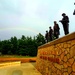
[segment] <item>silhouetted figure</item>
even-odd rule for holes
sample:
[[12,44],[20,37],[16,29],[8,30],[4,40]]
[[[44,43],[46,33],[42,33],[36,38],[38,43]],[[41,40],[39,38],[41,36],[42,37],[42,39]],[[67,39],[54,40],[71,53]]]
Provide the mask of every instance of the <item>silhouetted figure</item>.
[[75,14],[75,8],[73,14],[74,16]]
[[49,29],[49,37],[50,41],[54,40],[52,39],[53,35],[53,30],[50,26]]
[[47,30],[45,35],[46,43],[48,42],[48,32]]
[[[75,8],[73,14],[74,16],[75,14]],[[74,4],[75,6],[75,3]]]
[[54,32],[54,36],[55,38],[59,38],[60,33],[59,29],[60,30],[59,26],[55,20],[54,22],[54,28],[53,26]]
[[67,17],[65,13],[63,13],[62,16],[63,16],[62,20],[58,21],[61,22],[63,26],[64,32],[65,35],[69,34],[69,20],[68,15]]

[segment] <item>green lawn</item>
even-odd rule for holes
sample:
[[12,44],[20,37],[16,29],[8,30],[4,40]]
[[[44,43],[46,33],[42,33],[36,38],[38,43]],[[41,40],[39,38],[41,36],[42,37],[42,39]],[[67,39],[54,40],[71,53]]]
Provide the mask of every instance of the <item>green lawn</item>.
[[[11,57],[18,58],[35,58],[30,56],[26,56],[16,55],[2,55],[0,56],[1,58],[4,57],[10,57],[13,58]],[[36,57],[36,56],[35,55],[35,57]]]

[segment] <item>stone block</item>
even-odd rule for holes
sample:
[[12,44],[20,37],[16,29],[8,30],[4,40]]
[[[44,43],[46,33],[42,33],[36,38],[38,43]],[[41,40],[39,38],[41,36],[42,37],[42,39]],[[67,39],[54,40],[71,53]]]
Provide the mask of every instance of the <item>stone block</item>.
[[72,71],[72,68],[70,67],[68,67],[68,73],[69,75]]
[[75,45],[75,40],[72,40],[71,42],[71,46],[74,45]]
[[63,75],[69,75],[68,72],[64,72]]
[[60,55],[60,59],[63,60],[65,53],[64,52]]
[[74,61],[74,58],[72,58],[67,61],[71,64],[69,65],[72,65]]
[[73,72],[75,72],[75,61],[72,66]]
[[67,48],[68,47],[67,43],[64,43],[64,48]]
[[68,68],[68,67],[67,63],[63,63],[64,68]]
[[75,72],[72,72],[72,75],[75,75]]
[[70,58],[70,54],[69,53],[66,55],[68,60]]
[[66,62],[67,62],[67,56],[64,56],[63,61]]
[[70,52],[70,57],[74,57],[75,55],[75,45],[71,47]]
[[54,65],[57,69],[61,70],[63,67],[63,65],[60,65],[56,63]]

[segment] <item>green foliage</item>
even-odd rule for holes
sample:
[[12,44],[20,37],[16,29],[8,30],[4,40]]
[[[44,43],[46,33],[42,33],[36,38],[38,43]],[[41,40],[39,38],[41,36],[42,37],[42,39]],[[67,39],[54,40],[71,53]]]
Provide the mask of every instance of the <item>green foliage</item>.
[[26,38],[23,34],[22,37],[19,39],[18,40],[16,36],[12,37],[8,40],[0,41],[0,53],[4,54],[2,55],[8,55],[6,54],[11,55],[18,55],[31,56],[36,56],[37,54],[37,50],[38,46],[39,46],[45,43],[45,41],[44,36],[40,33],[36,36],[33,37],[35,38],[29,37],[27,36]]
[[38,46],[39,46],[45,43],[45,39],[43,35],[40,33],[36,36],[36,40],[38,44]]

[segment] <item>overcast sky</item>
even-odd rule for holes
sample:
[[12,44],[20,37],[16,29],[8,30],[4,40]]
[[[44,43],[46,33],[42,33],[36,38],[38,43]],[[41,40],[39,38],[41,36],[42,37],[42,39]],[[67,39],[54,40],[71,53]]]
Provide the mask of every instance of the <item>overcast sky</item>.
[[49,30],[49,26],[53,27],[53,21],[57,21],[58,25],[59,23],[60,29],[60,37],[64,36],[64,33],[62,25],[62,24],[58,21],[62,19],[61,13],[62,15],[63,11],[65,13],[69,16],[70,20],[69,29],[70,29],[70,33],[74,32],[75,30],[75,15],[73,15],[73,12],[75,8],[74,2],[75,0],[0,0],[0,40],[10,39],[11,37],[16,36],[18,38],[19,38],[23,35],[28,36],[35,36],[39,33],[42,33],[40,34],[45,35],[45,31],[48,30]]

